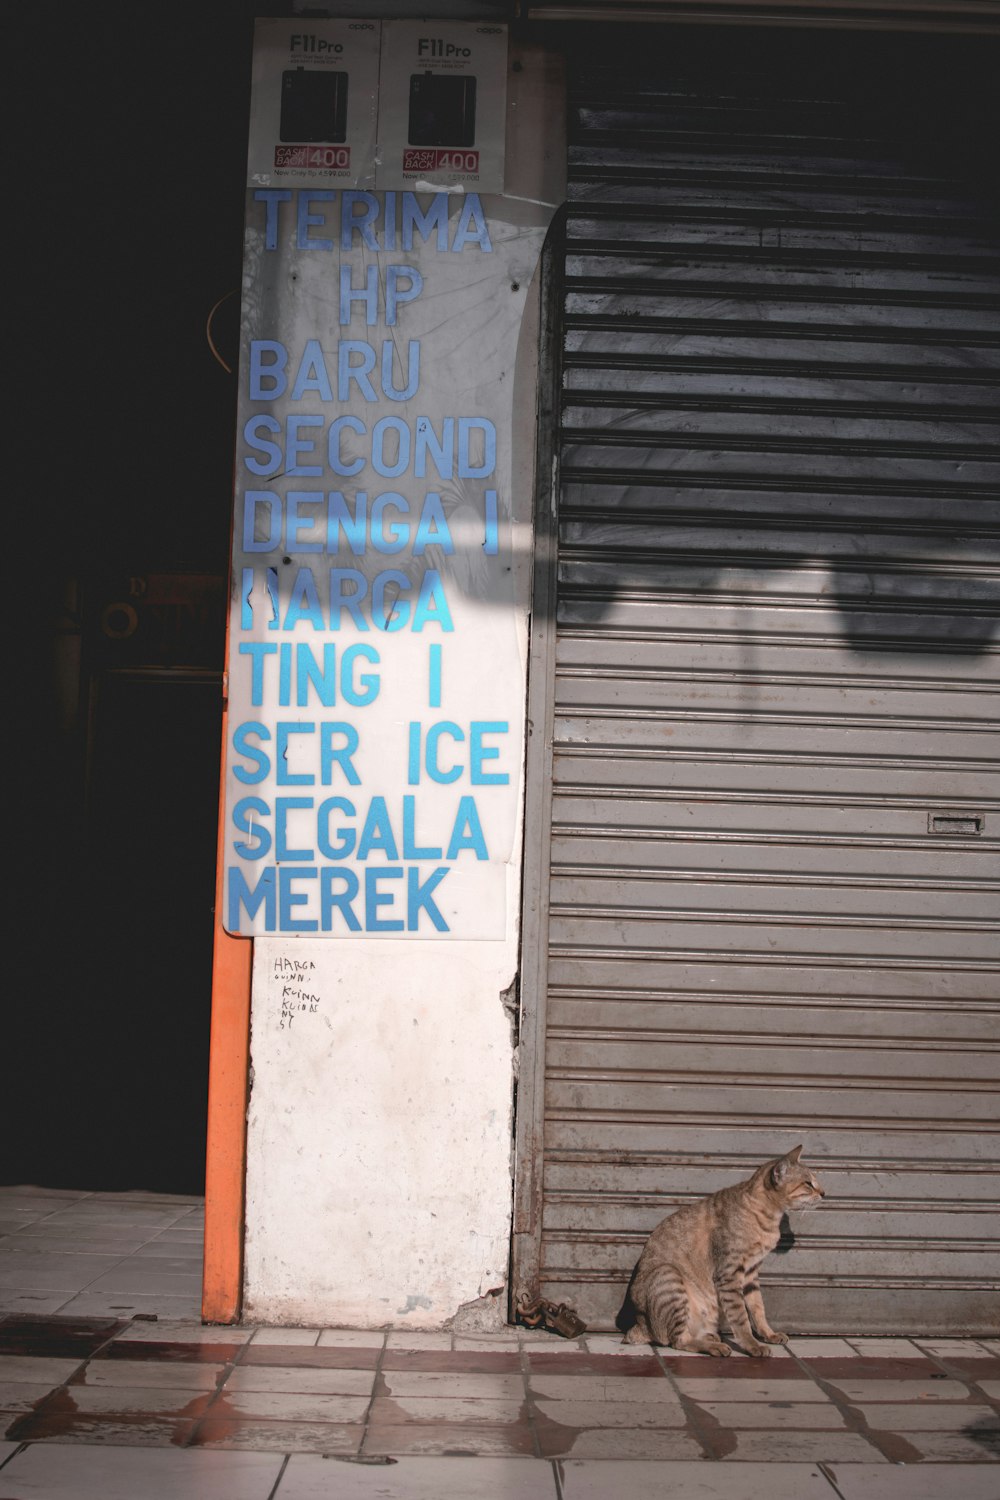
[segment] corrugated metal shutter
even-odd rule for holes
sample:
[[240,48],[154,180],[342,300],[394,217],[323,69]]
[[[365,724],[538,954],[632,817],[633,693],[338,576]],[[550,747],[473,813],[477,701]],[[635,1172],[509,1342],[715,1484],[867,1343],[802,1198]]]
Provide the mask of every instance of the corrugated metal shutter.
[[1000,823],[997,748],[1000,241],[979,189],[952,179],[970,158],[941,133],[933,58],[916,50],[897,60],[912,81],[886,100],[878,57],[805,38],[775,54],[764,40],[636,33],[592,38],[572,69],[571,190],[565,261],[563,414],[555,664],[541,1227],[537,1284],[525,1251],[520,1273],[547,1298],[570,1301],[591,1325],[611,1325],[647,1233],[671,1207],[743,1177],[760,1161],[801,1141],[828,1181],[830,1203],[797,1225],[795,1253],[770,1261],[766,1279],[773,1316],[803,1330],[980,1330],[997,1325]]
[[521,0],[521,15],[534,22],[653,22],[751,26],[796,26],[863,31],[886,31],[893,30],[996,34],[1000,29],[1000,7],[995,0]]

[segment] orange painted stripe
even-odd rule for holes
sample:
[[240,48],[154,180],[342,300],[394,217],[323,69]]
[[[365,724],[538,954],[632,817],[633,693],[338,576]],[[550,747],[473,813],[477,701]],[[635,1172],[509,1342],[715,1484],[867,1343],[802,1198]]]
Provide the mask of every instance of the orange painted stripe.
[[223,719],[210,1046],[204,1264],[203,1275],[202,1318],[205,1323],[234,1323],[241,1317],[246,1146],[246,1120],[248,1100],[252,939],[231,937],[223,928],[225,773],[228,707],[224,707]]

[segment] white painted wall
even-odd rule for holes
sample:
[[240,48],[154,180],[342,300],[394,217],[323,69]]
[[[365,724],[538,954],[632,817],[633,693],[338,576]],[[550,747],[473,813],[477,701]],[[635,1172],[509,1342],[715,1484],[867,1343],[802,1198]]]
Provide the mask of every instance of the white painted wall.
[[258,940],[255,953],[252,1099],[245,1312],[250,1319],[289,1324],[438,1328],[464,1304],[505,1286],[508,1256],[511,1116],[511,1029],[499,997],[515,972],[508,944],[372,944],[297,944],[306,962],[316,962],[309,984],[320,997],[317,1012],[298,1017],[286,1031],[277,1030],[285,943]]
[[[252,1083],[248,1130],[244,1316],[263,1323],[432,1329],[446,1326],[467,1305],[486,1299],[471,1315],[480,1321],[505,1320],[512,1181],[513,1038],[503,998],[517,977],[523,787],[523,727],[528,626],[538,260],[553,206],[562,200],[564,156],[560,70],[538,52],[512,52],[506,195],[483,199],[494,247],[490,257],[465,257],[466,281],[441,257],[420,253],[426,291],[410,308],[407,337],[419,333],[427,354],[420,401],[397,408],[400,415],[427,409],[430,378],[439,381],[438,410],[488,412],[498,427],[497,486],[507,525],[509,584],[484,599],[460,582],[461,557],[448,587],[457,626],[449,643],[443,712],[460,723],[479,716],[511,722],[501,764],[511,772],[510,788],[485,789],[493,882],[482,885],[483,909],[470,937],[255,937],[252,1008]],[[249,336],[294,339],[314,332],[324,285],[302,286],[301,275],[320,277],[319,257],[260,279],[259,229],[250,215],[245,316]],[[383,718],[385,743],[398,747],[399,720],[421,712],[425,642],[396,637]],[[478,892],[486,874],[469,858],[448,875]],[[379,775],[377,751],[368,751],[370,775]]]

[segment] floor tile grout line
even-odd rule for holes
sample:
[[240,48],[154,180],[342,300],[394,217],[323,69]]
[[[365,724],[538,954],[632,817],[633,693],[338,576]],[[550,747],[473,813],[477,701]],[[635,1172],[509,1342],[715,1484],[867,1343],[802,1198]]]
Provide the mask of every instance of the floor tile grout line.
[[[178,1220],[171,1224],[162,1226],[152,1235],[143,1242],[143,1246],[155,1243],[166,1233],[183,1227]],[[199,1259],[204,1260],[204,1231],[199,1224],[196,1238],[190,1242],[199,1246],[200,1252]],[[182,1246],[189,1242],[181,1241],[177,1243]],[[178,1255],[176,1258],[185,1258]]]
[[[76,1290],[69,1292],[65,1300],[61,1302],[55,1310],[55,1314],[61,1312],[75,1297],[89,1294],[100,1295],[91,1291],[94,1283],[106,1275],[111,1275],[123,1266],[125,1262],[136,1258],[138,1250],[149,1244],[167,1229],[175,1227],[177,1220],[168,1225],[161,1225],[157,1230],[155,1235],[144,1235],[139,1246],[121,1255],[113,1261],[113,1265],[107,1266]],[[28,1253],[55,1255],[84,1256],[89,1253],[100,1254],[104,1259],[109,1258],[109,1252],[105,1251],[97,1252],[89,1252],[85,1249],[76,1248],[66,1249],[48,1246],[45,1251],[39,1250]],[[44,1223],[52,1216],[48,1215],[33,1222]],[[89,1194],[75,1201],[86,1201],[86,1197],[94,1197],[95,1195]],[[26,1225],[21,1225],[17,1232],[32,1226]],[[44,1290],[40,1288],[25,1288],[30,1291]],[[71,1236],[73,1226],[66,1226]],[[58,1296],[61,1289],[57,1288],[54,1293]],[[149,1226],[135,1226],[141,1229]],[[203,1261],[203,1242],[201,1257]],[[178,1218],[183,1218],[185,1214],[181,1214]],[[127,1293],[113,1295],[128,1295]]]
[[532,1371],[529,1347],[518,1340],[518,1360],[524,1398],[523,1407],[536,1458],[541,1459],[545,1457],[542,1452],[541,1437],[538,1424],[538,1416],[532,1382]]
[[372,1376],[371,1392],[364,1416],[360,1425],[362,1430],[357,1449],[357,1454],[360,1458],[364,1453],[371,1423],[373,1409],[379,1385],[383,1378],[383,1372],[382,1368],[388,1349],[388,1334],[382,1333],[382,1344]]
[[[39,1215],[35,1218],[28,1222],[17,1226],[17,1232],[37,1224],[46,1223],[59,1212],[64,1211],[65,1207],[65,1200],[63,1200],[62,1207],[58,1209],[54,1208],[45,1213]],[[74,1199],[72,1204],[82,1202],[87,1195],[83,1195]]]
[[[841,1395],[835,1384],[826,1380],[817,1372],[810,1369],[807,1360],[790,1350],[792,1357],[813,1383],[831,1402],[844,1420],[846,1431],[861,1437],[882,1458],[891,1463],[922,1461],[919,1453],[905,1437],[897,1433],[887,1434],[896,1443],[901,1442],[909,1452],[901,1461],[898,1448],[893,1452],[886,1452],[886,1444],[878,1441],[879,1429],[872,1429],[864,1413],[847,1398]],[[860,1360],[879,1357],[855,1350]]]
[[[666,1364],[663,1356],[660,1351],[663,1346],[651,1345],[653,1353],[659,1363],[663,1374],[677,1398],[685,1418],[685,1431],[691,1435],[702,1449],[704,1460],[719,1462],[725,1456],[714,1452],[710,1443],[707,1418],[709,1414],[703,1413],[697,1401],[681,1390],[676,1380],[676,1372]],[[738,1437],[734,1449],[738,1445]]]
[[[230,1376],[240,1363],[242,1355],[252,1342],[252,1338],[238,1343],[233,1355],[229,1359],[220,1362],[222,1367],[216,1377],[216,1385],[203,1411],[195,1418],[185,1439],[180,1446],[184,1449],[193,1448],[195,1438],[202,1425],[210,1416],[213,1408],[221,1395]],[[201,1340],[191,1344],[193,1350],[204,1346]],[[202,1363],[195,1359],[192,1363]]]
[[966,1386],[979,1402],[988,1405],[995,1406],[999,1403],[983,1391],[977,1378],[969,1372],[964,1370],[946,1356],[940,1356],[927,1353],[926,1357],[932,1360],[949,1379],[953,1379]]
[[12,1452],[5,1457],[0,1458],[0,1472],[12,1460],[28,1449],[30,1443],[23,1441],[19,1441],[14,1446]]
[[[894,1432],[884,1432],[871,1428],[863,1411],[848,1398],[842,1395],[834,1384],[815,1373],[810,1373],[814,1384],[825,1395],[842,1417],[847,1431],[861,1437],[884,1459],[891,1463],[919,1463],[923,1461],[922,1456],[904,1436]],[[887,1437],[892,1441],[888,1444],[879,1440]],[[896,1449],[888,1452],[887,1447]],[[902,1443],[902,1451],[897,1445]]]
[[[972,1399],[991,1411],[995,1415],[1000,1417],[1000,1398],[991,1397],[982,1387],[978,1379],[958,1366],[949,1363],[947,1357],[927,1354],[927,1357],[932,1359],[950,1379],[954,1379],[966,1387]],[[953,1403],[958,1406],[963,1403]]]
[[[828,1481],[832,1484],[834,1484],[834,1478],[833,1480],[829,1474],[830,1473],[825,1473],[825,1478],[828,1478]],[[245,1349],[243,1348],[247,1346],[241,1346],[241,1349]],[[819,1386],[819,1382],[816,1382],[816,1385]],[[840,1491],[837,1491],[838,1494],[840,1494]],[[807,1372],[807,1374],[811,1374],[808,1371]],[[815,1377],[811,1377],[812,1380]]]
[[291,1459],[291,1453],[285,1454],[277,1476],[273,1485],[268,1495],[267,1500],[274,1500],[278,1493],[279,1488],[282,1482]]
[[[7,1429],[8,1434],[27,1422],[39,1416],[54,1396],[67,1389],[81,1372],[85,1370],[96,1353],[115,1339],[120,1329],[116,1333],[110,1334],[97,1348],[86,1355],[64,1380],[56,1384],[28,1411],[21,1414]],[[12,1441],[32,1441],[18,1438],[7,1438]]]
[[[788,1350],[799,1369],[835,1408],[844,1422],[844,1430],[863,1438],[880,1458],[892,1462],[900,1462],[898,1454],[885,1452],[885,1445],[876,1440],[880,1435],[877,1429],[872,1430],[863,1413],[808,1367],[801,1357]],[[695,1397],[688,1396],[676,1385],[676,1372],[665,1364],[660,1346],[653,1346],[654,1352],[678,1396],[689,1421],[690,1431],[705,1450],[707,1459],[715,1459],[716,1455],[711,1451],[707,1437],[703,1436],[699,1419],[703,1415]],[[920,1462],[919,1457],[905,1438],[896,1433],[884,1434],[896,1442],[901,1441],[912,1453],[903,1461]],[[761,1366],[761,1377],[766,1378],[767,1366]],[[738,1383],[734,1382],[734,1394],[738,1389]],[[824,1429],[816,1429],[817,1438]],[[729,1429],[737,1432],[743,1429]]]
[[[125,1261],[129,1260],[134,1252],[131,1252],[123,1256],[104,1272],[95,1277],[82,1288],[78,1294],[82,1296],[87,1293],[96,1281],[100,1280],[104,1274],[112,1274],[123,1265]],[[125,1292],[121,1294],[112,1293],[112,1295],[119,1295],[126,1296]]]
[[[72,1292],[66,1295],[65,1301],[61,1301],[58,1306],[53,1312],[43,1315],[39,1314],[36,1316],[60,1316],[65,1308],[70,1304],[79,1293]],[[55,1296],[63,1295],[56,1291]],[[27,1313],[23,1313],[24,1316],[31,1316]]]
[[843,1494],[826,1460],[816,1460],[816,1466],[817,1468],[833,1489],[838,1500],[844,1500]]
[[[111,1275],[123,1266],[125,1262],[135,1258],[137,1251],[133,1250],[123,1255],[110,1266],[96,1276],[68,1298],[65,1303],[60,1304],[60,1310],[68,1305],[77,1296],[83,1296],[89,1292],[93,1295],[101,1295],[90,1291],[93,1285],[105,1275]],[[171,1228],[179,1221],[175,1220],[169,1225],[163,1225],[157,1230],[157,1234],[164,1232],[167,1228]],[[157,1236],[146,1236],[142,1241],[142,1246],[149,1244]],[[57,1253],[85,1254],[87,1252],[75,1251],[69,1252],[54,1252]],[[128,1296],[128,1293],[112,1293],[108,1295],[115,1295]],[[85,1197],[97,1199],[95,1194],[89,1194]],[[184,1218],[183,1212],[178,1218]],[[145,1226],[135,1226],[141,1229]]]

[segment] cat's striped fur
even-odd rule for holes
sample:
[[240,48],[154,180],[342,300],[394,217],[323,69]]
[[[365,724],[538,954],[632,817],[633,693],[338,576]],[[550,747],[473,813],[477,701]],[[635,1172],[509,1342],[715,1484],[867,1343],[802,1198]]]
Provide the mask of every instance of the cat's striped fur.
[[657,1343],[718,1356],[729,1356],[730,1348],[720,1337],[720,1325],[727,1325],[737,1345],[748,1354],[762,1358],[771,1354],[769,1345],[787,1343],[787,1335],[769,1328],[757,1275],[762,1260],[778,1244],[783,1214],[815,1205],[825,1194],[813,1173],[800,1164],[801,1145],[758,1168],[750,1178],[683,1207],[663,1220],[649,1237],[633,1275],[628,1298],[635,1321],[624,1337],[628,1343]]

